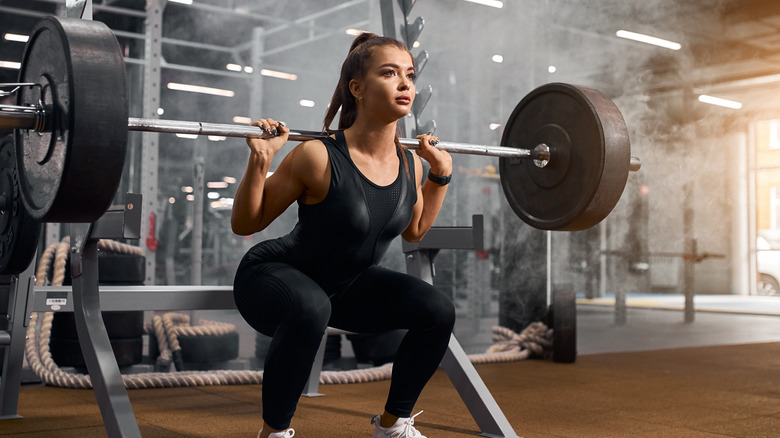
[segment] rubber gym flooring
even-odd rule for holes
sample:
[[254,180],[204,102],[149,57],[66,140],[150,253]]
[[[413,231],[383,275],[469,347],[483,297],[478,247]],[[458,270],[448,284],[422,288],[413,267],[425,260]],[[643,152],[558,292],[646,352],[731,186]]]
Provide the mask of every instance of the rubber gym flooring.
[[[659,303],[646,304],[647,297],[629,297],[626,325],[615,325],[612,303],[578,300],[578,358],[575,364],[559,364],[544,359],[476,366],[479,372],[519,436],[530,437],[780,437],[780,318],[780,299],[759,302],[751,297],[740,297],[724,307],[732,311],[713,311],[704,306],[707,297],[697,297],[696,322],[684,323],[681,307],[662,310]],[[260,425],[259,385],[133,390],[129,391],[143,437],[255,437]],[[37,437],[105,437],[100,414],[92,391],[26,385],[21,392],[19,412],[25,418],[0,421],[0,436]],[[381,409],[389,381],[360,384],[319,386],[325,397],[301,399],[294,423],[297,437],[368,437],[373,432],[368,420]],[[416,426],[429,437],[477,437],[480,431],[444,372],[439,370],[427,387],[416,407],[425,411],[416,418]],[[714,307],[724,297],[710,297]],[[760,311],[743,310],[758,307]]]

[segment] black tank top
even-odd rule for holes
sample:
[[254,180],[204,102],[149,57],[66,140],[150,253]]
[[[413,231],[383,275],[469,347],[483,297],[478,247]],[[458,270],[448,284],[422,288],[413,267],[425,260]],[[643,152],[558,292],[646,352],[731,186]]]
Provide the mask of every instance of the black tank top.
[[362,271],[380,261],[392,240],[408,227],[417,198],[412,153],[403,149],[409,168],[407,173],[399,150],[399,166],[398,175],[394,182],[387,186],[378,186],[366,178],[351,160],[343,132],[337,132],[334,138],[326,138],[322,140],[328,152],[331,168],[331,178],[328,193],[323,201],[309,205],[298,202],[298,223],[288,235],[259,243],[248,251],[241,263],[240,269],[246,265],[267,261],[276,261],[290,264],[309,276],[331,295],[349,285]]

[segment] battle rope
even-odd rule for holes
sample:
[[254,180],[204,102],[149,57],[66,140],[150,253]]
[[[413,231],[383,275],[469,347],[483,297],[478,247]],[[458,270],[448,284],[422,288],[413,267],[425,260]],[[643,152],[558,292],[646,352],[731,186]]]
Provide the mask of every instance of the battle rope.
[[[53,312],[32,313],[27,333],[25,352],[29,365],[46,385],[73,388],[93,388],[89,375],[65,372],[53,361],[49,347]],[[503,327],[492,327],[493,344],[485,353],[468,355],[471,362],[478,364],[525,360],[533,356],[542,356],[552,348],[552,330],[539,321],[530,325],[519,334]],[[261,384],[263,379],[263,371],[249,370],[211,370],[123,374],[122,378],[126,387],[130,389],[220,385]],[[201,325],[191,326],[187,314],[168,313],[162,316],[153,315],[152,324],[145,327],[147,333],[157,340],[160,353],[156,361],[156,369],[168,369],[173,360],[177,369],[181,369],[178,363],[181,353],[178,336],[225,334],[236,330],[234,325],[221,322],[201,320]],[[49,246],[42,254],[36,276],[36,286],[43,286],[50,275],[52,285],[62,285],[70,246],[67,236],[62,242]],[[392,362],[378,367],[341,371],[321,371],[319,384],[336,384],[361,383],[391,379]],[[140,248],[112,241],[100,240],[98,249],[113,253],[142,254]],[[53,262],[53,272],[49,271]]]

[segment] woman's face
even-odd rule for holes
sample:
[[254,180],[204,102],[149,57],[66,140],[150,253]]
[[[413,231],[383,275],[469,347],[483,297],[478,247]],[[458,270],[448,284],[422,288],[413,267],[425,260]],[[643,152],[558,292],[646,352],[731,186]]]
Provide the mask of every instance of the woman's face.
[[371,62],[362,81],[358,81],[357,86],[352,92],[357,96],[362,96],[358,103],[358,108],[362,107],[373,115],[391,122],[403,117],[410,113],[415,94],[414,76],[415,72],[412,58],[409,52],[394,46],[380,46],[373,49]]

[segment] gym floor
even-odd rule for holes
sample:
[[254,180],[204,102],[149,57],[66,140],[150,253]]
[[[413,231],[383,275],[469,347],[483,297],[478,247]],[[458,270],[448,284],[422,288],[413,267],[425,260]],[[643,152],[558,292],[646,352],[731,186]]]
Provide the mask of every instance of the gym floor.
[[[626,323],[616,326],[613,301],[608,298],[597,300],[578,299],[578,359],[574,365],[541,360],[482,365],[476,367],[519,436],[530,437],[760,437],[777,436],[780,424],[780,298],[705,296],[696,297],[697,312],[693,323],[684,323],[681,296],[629,296]],[[236,386],[134,390],[129,393],[144,437],[254,437],[260,416],[258,386]],[[19,411],[24,419],[0,421],[0,436],[49,437],[91,437],[106,436],[92,391],[26,385],[22,390]],[[340,437],[367,436],[371,430],[367,423],[387,387],[388,381],[352,385],[321,385],[325,398],[302,399],[294,425],[297,436]],[[418,408],[426,410],[416,422],[429,437],[476,437],[479,431],[443,371],[438,371],[422,396]],[[464,320],[461,331],[473,323]],[[478,348],[476,337],[470,349]],[[479,323],[489,327],[490,319]]]

